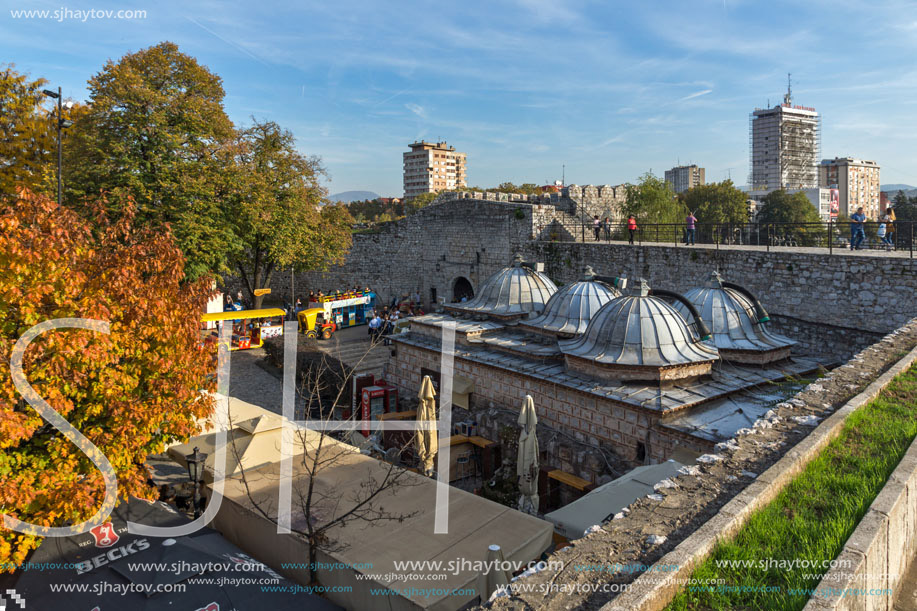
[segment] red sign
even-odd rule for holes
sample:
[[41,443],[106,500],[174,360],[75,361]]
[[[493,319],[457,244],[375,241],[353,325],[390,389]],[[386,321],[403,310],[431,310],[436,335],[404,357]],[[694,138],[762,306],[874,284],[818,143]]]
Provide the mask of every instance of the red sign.
[[95,546],[102,548],[110,547],[119,541],[119,538],[111,522],[107,522],[103,524],[95,527],[89,531],[93,536],[95,540]]

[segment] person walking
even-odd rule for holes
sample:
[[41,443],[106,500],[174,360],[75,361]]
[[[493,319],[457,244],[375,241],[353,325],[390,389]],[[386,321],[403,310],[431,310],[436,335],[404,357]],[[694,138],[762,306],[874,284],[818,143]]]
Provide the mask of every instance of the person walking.
[[593,224],[593,228],[595,237],[595,241],[600,241],[601,222],[598,215],[594,215]]
[[863,207],[859,207],[856,213],[850,216],[851,224],[851,250],[859,250],[865,238],[865,224],[866,218]]
[[610,218],[606,216],[603,221],[602,225],[604,240],[609,242],[611,238],[610,229],[610,224],[611,226]]
[[375,312],[373,317],[370,321],[368,327],[369,327],[368,332],[371,337],[371,341],[376,341],[380,332],[382,325],[382,320],[380,316]]
[[887,233],[888,243],[893,250],[895,247],[895,228],[896,217],[894,207],[888,206],[886,213],[887,218],[888,216],[887,229]]
[[634,236],[638,228],[634,215],[629,215],[627,222],[627,229],[629,233],[629,244],[634,245]]
[[884,214],[880,220],[877,231],[877,236],[886,247],[886,250],[891,250],[892,247],[892,243],[890,239],[890,234],[888,227],[890,219],[888,214]]
[[689,212],[688,216],[686,218],[686,232],[685,241],[686,245],[695,245],[696,229],[696,224],[698,220],[695,216],[693,212]]

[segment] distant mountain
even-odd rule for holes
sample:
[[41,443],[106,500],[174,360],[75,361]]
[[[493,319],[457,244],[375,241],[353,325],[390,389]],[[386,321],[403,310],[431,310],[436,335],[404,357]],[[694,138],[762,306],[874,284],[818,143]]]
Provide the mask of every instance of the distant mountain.
[[328,197],[329,201],[338,202],[349,203],[354,201],[373,200],[380,197],[377,193],[369,191],[347,191],[342,193],[333,194]]
[[886,184],[880,186],[880,190],[894,194],[896,194],[898,190],[908,191],[917,189],[917,187],[905,184]]

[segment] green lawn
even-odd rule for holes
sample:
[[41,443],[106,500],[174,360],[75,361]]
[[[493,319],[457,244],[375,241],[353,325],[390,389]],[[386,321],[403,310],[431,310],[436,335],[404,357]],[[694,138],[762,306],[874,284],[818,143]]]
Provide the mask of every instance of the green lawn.
[[[669,610],[702,609],[752,609],[801,610],[809,598],[808,594],[794,594],[791,589],[814,589],[821,579],[813,574],[828,572],[828,568],[799,568],[800,561],[821,562],[835,559],[917,434],[917,366],[894,379],[876,400],[854,412],[848,419],[843,430],[774,501],[754,514],[732,542],[719,544],[708,559],[694,571],[693,578],[707,584],[718,578],[726,588],[712,591],[689,591],[689,585],[667,606]],[[726,591],[730,586],[743,586],[746,592]],[[738,566],[724,566],[717,561],[738,561]],[[787,562],[795,562],[798,568],[787,568]],[[773,565],[785,560],[783,567]]]

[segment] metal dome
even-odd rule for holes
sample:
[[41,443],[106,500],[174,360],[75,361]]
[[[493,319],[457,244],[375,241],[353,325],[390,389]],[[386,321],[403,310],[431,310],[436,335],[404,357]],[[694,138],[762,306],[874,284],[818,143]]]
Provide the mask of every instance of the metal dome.
[[553,282],[544,274],[524,266],[521,255],[516,254],[512,267],[506,268],[488,278],[477,295],[467,302],[445,304],[446,309],[461,313],[486,315],[502,319],[522,318],[541,313],[549,299],[558,290]]
[[583,335],[575,339],[559,341],[569,368],[593,375],[621,379],[671,381],[707,374],[718,357],[716,349],[697,340],[683,317],[664,300],[649,295],[649,287],[641,278],[632,288],[628,295],[611,300],[595,314]]
[[607,303],[622,294],[616,288],[595,279],[596,275],[591,267],[587,267],[581,280],[567,285],[558,290],[547,302],[543,314],[520,325],[525,328],[539,333],[569,337],[585,332],[591,318]]
[[[713,271],[704,286],[689,290],[684,295],[696,308],[704,322],[712,332],[712,342],[721,353],[723,358],[739,362],[754,363],[763,363],[786,358],[795,342],[785,337],[771,333],[759,319],[755,306],[751,299],[734,288],[724,286],[720,273]],[[684,305],[676,302],[673,307],[689,321],[691,316]]]

